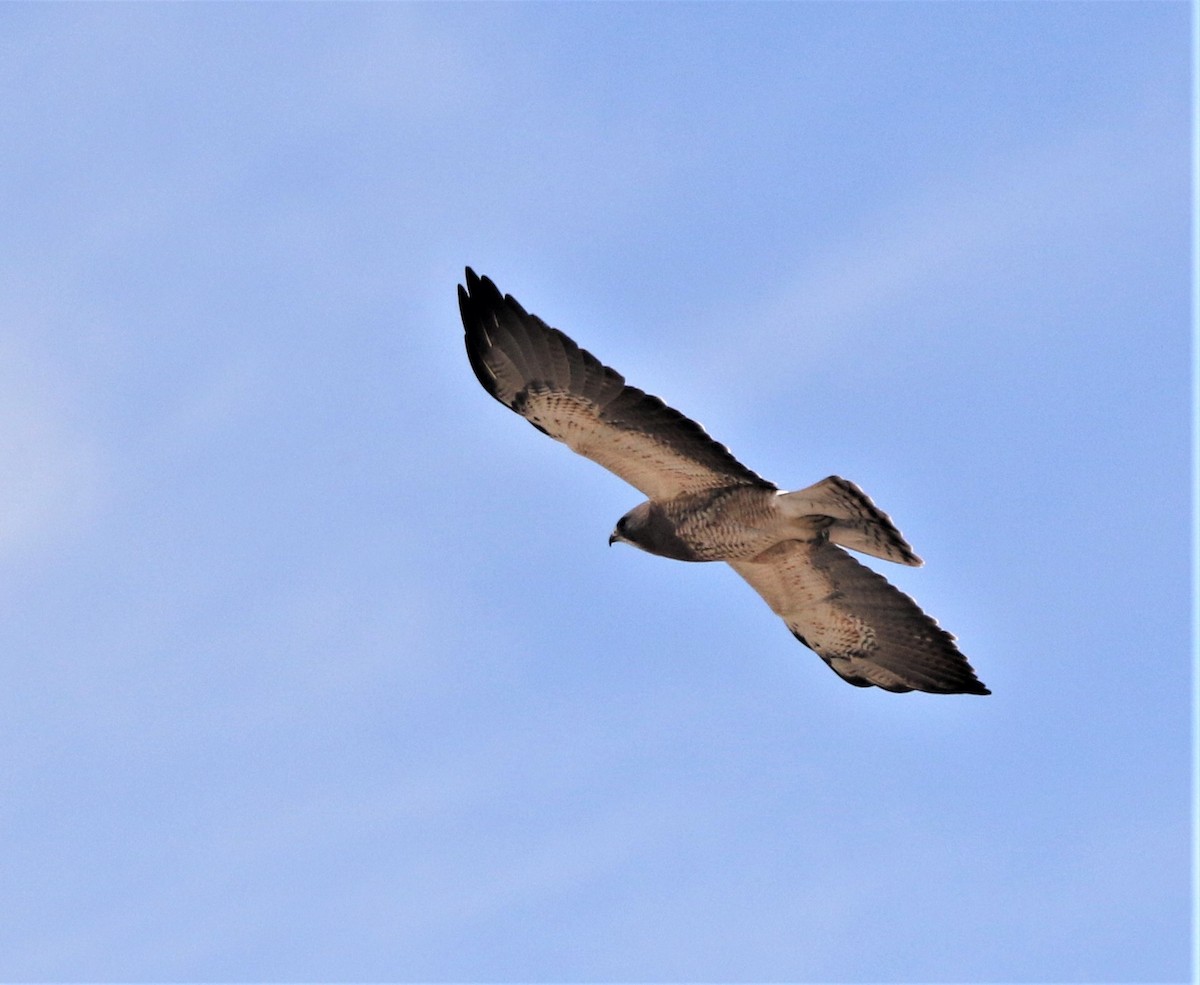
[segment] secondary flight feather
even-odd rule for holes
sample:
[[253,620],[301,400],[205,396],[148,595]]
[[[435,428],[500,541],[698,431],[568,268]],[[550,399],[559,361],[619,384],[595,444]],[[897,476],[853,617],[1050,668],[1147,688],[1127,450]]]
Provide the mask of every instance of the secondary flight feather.
[[797,492],[784,492],[746,467],[694,421],[634,386],[571,340],[469,269],[457,291],[468,357],[475,374],[487,392],[543,432],[615,473],[650,498],[620,518],[609,542],[625,542],[657,555],[685,561],[725,561],[761,595],[796,637],[850,684],[900,691],[989,694],[949,635],[906,595],[844,551],[843,547],[906,565],[922,564],[893,524],[855,484],[834,475]]

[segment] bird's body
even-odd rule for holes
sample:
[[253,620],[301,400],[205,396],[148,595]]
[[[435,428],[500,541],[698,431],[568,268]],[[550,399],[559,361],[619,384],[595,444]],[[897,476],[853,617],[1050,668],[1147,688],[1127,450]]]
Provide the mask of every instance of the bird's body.
[[776,492],[768,487],[753,485],[740,485],[705,492],[684,494],[661,502],[647,501],[644,511],[637,507],[625,525],[619,522],[613,539],[628,542],[651,553],[683,561],[716,561],[753,558],[787,536],[786,524],[775,506]]
[[725,561],[783,618],[792,633],[849,683],[895,691],[921,690],[938,693],[989,693],[945,631],[883,577],[855,561],[842,547],[911,566],[921,563],[889,519],[855,484],[834,475],[797,492],[784,492],[745,467],[693,421],[625,381],[558,330],[554,330],[468,268],[459,298],[468,355],[477,377],[490,394],[541,430],[625,479],[650,497],[620,518],[609,542],[624,541],[654,554],[682,561]]

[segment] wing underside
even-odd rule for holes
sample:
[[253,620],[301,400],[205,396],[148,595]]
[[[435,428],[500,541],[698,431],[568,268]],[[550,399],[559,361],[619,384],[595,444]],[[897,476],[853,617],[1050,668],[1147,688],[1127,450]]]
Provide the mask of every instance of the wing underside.
[[989,694],[953,639],[908,596],[834,544],[819,541],[785,541],[751,561],[730,561],[731,566],[761,595],[800,641],[818,654],[840,676],[856,686],[876,686],[892,691]]
[[479,381],[492,396],[531,422],[534,426],[621,477],[653,499],[668,499],[681,494],[741,484],[772,486],[736,460],[727,448],[710,437],[701,426],[640,389],[627,385],[621,375],[605,365],[562,333],[525,311],[511,296],[502,296],[491,280],[466,269],[466,286],[458,289],[468,357]]

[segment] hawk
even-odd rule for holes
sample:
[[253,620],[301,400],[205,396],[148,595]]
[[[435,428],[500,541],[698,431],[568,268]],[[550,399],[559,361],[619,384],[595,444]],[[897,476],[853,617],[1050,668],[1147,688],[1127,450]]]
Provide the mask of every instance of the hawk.
[[653,554],[682,561],[724,561],[755,589],[798,639],[851,685],[904,692],[989,694],[949,633],[883,577],[855,560],[846,549],[905,565],[922,564],[890,519],[854,483],[833,475],[799,491],[785,492],[744,466],[697,423],[639,389],[560,332],[529,312],[468,267],[458,297],[470,365],[486,391],[539,430],[616,474],[649,497],[619,519],[608,543],[624,542]]

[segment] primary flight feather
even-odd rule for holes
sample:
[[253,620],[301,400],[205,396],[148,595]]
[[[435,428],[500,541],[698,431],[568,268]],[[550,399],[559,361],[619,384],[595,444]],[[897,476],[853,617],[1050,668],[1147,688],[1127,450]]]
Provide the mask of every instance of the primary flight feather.
[[619,520],[609,542],[625,542],[660,556],[689,561],[725,561],[763,597],[796,637],[852,685],[897,691],[989,694],[953,640],[906,595],[847,553],[844,547],[909,566],[922,563],[889,519],[855,484],[834,475],[797,492],[785,492],[745,467],[696,423],[653,396],[626,384],[622,375],[608,367],[468,268],[458,294],[468,356],[475,374],[487,392],[542,431],[615,473],[649,497]]

